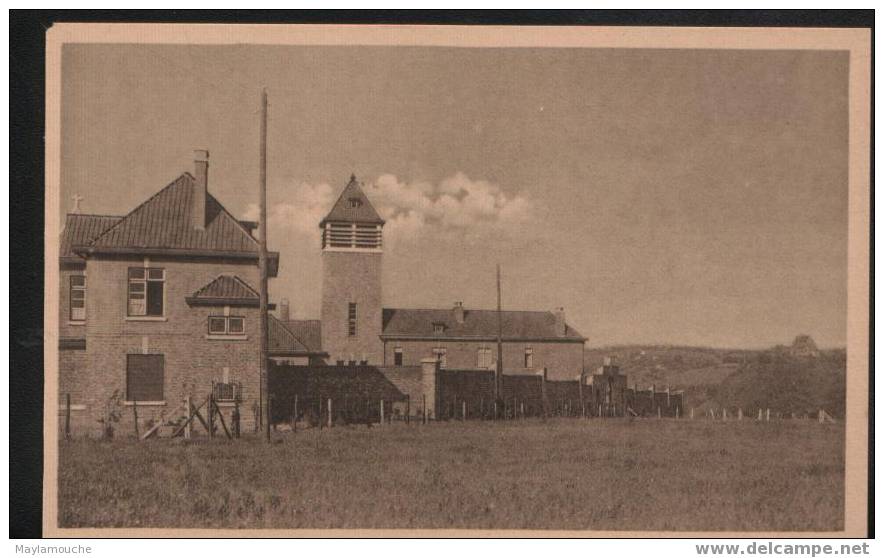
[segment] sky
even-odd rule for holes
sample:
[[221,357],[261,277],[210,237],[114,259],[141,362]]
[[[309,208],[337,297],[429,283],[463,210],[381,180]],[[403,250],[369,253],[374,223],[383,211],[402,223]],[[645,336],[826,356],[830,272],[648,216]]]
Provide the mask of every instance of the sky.
[[269,247],[281,253],[279,277],[271,281],[271,299],[288,298],[295,318],[319,318],[321,265],[318,224],[354,172],[386,221],[383,292],[385,307],[447,307],[460,300],[469,308],[495,307],[495,264],[501,264],[503,302],[505,309],[547,310],[564,306],[568,322],[589,339],[588,346],[651,343],[755,348],[790,342],[798,333],[810,334],[823,348],[846,344],[848,61],[847,52],[791,51],[291,46],[65,45],[62,62],[62,212],[71,211],[75,194],[83,197],[82,212],[123,215],[193,166],[193,149],[210,150],[209,191],[238,218],[257,218],[260,90],[265,86],[269,96],[268,153]]

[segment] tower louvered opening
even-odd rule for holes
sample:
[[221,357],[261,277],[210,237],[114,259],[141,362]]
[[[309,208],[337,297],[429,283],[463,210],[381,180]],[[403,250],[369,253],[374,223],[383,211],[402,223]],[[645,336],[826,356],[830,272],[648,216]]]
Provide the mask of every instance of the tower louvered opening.
[[325,224],[322,236],[322,249],[353,249],[380,250],[382,246],[382,230],[381,225],[370,224],[336,223],[329,222]]

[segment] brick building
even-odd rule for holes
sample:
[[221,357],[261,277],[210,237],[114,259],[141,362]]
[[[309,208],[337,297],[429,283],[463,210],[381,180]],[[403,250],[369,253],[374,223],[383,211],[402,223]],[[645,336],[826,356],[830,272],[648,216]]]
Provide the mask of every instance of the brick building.
[[[445,369],[492,369],[496,368],[498,324],[497,311],[469,309],[457,302],[450,309],[406,309],[384,308],[381,275],[383,252],[383,222],[353,175],[350,180],[329,213],[321,222],[322,291],[321,322],[314,325],[321,330],[320,345],[311,349],[326,353],[329,364],[366,364],[382,366],[417,366],[425,358],[437,358]],[[560,308],[554,312],[504,311],[501,315],[504,370],[514,372],[546,368],[550,378],[572,380],[583,374],[584,337],[565,322],[564,309]]]
[[[208,152],[197,151],[195,174],[185,173],[123,217],[68,214],[62,235],[60,261],[61,283],[59,396],[63,406],[70,397],[72,427],[83,434],[102,430],[100,419],[112,412],[120,417],[117,427],[127,433],[132,427],[131,406],[137,401],[139,421],[149,422],[174,411],[188,394],[197,402],[212,391],[228,413],[235,398],[241,402],[243,427],[252,426],[259,403],[259,298],[255,287],[259,282],[258,243],[252,234],[257,223],[236,220],[208,190]],[[268,265],[270,278],[276,275],[279,254],[271,252]]]

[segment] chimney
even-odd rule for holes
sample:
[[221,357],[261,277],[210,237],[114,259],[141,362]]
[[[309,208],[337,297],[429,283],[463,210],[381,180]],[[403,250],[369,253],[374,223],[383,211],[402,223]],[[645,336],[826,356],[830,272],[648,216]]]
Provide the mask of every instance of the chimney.
[[554,313],[555,317],[555,334],[558,336],[565,336],[566,332],[565,312],[563,307],[557,307]]
[[194,150],[195,175],[192,210],[192,220],[194,228],[198,230],[204,230],[206,225],[207,187],[208,164],[209,152],[206,150]]
[[454,303],[453,313],[454,311],[455,321],[459,324],[464,324],[465,314],[463,304],[460,300]]
[[281,299],[278,307],[279,309],[279,319],[284,322],[290,321],[290,309],[289,300],[286,298]]

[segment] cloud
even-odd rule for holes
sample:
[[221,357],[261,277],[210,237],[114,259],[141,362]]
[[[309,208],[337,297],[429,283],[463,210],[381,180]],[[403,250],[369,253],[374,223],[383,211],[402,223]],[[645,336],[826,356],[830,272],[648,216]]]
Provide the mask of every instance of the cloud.
[[[501,229],[526,223],[532,217],[533,203],[523,195],[507,195],[499,185],[485,180],[473,180],[461,171],[436,184],[425,182],[403,182],[391,174],[384,174],[364,185],[365,192],[386,223],[385,239],[392,242],[413,240],[428,232],[434,234],[454,234]],[[314,234],[321,219],[327,214],[343,186],[336,189],[325,183],[313,184],[303,182],[287,188],[274,188],[286,199],[271,204],[268,221],[273,235],[290,231],[305,234]],[[250,204],[243,218],[254,220],[258,217],[258,205]]]

